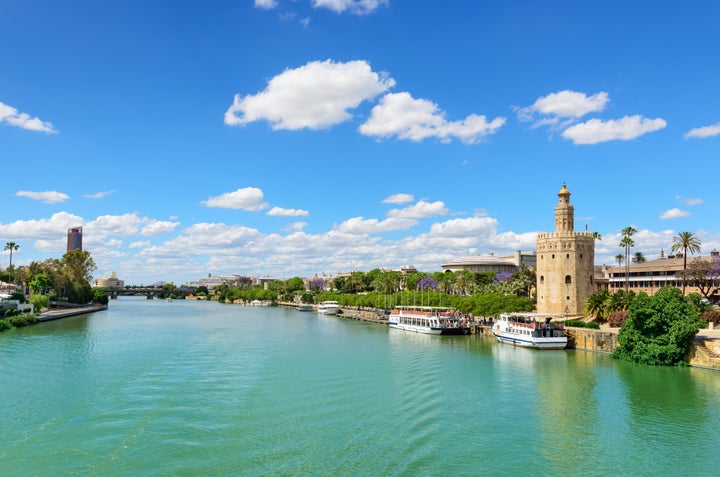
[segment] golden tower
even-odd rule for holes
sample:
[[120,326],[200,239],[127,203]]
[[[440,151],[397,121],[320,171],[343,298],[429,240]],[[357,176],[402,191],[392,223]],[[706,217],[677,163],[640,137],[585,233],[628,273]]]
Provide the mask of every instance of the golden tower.
[[537,252],[537,312],[542,313],[560,314],[567,316],[582,316],[586,298],[593,293],[594,249],[594,238],[591,232],[574,232],[574,207],[570,202],[570,193],[564,182],[558,196],[558,202],[555,207],[555,233],[538,233],[536,244]]

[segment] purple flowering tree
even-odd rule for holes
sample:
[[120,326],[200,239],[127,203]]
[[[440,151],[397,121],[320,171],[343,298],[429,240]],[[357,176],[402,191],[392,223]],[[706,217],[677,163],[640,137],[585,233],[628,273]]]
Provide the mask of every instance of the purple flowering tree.
[[417,286],[417,290],[425,290],[429,288],[433,290],[437,291],[438,287],[438,282],[435,280],[429,277],[424,277],[418,282]]
[[309,290],[314,293],[317,293],[325,290],[325,282],[322,278],[318,278],[311,280],[309,283]]
[[510,281],[512,274],[508,272],[498,272],[493,282],[495,284],[503,282],[507,282]]

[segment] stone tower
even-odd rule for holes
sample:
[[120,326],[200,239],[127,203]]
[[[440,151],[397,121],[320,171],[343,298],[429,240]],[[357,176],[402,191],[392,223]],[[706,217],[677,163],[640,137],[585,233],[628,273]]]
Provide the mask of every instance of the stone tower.
[[570,193],[564,183],[558,195],[558,203],[555,207],[555,233],[538,233],[536,242],[537,256],[537,312],[542,313],[560,314],[567,316],[582,315],[585,301],[593,292],[594,252],[594,238],[592,232],[574,232],[574,207],[570,202]]

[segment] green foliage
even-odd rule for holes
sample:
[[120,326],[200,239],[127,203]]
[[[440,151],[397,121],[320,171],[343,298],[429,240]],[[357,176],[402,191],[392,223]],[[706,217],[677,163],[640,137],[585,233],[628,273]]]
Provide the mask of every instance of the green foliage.
[[37,319],[34,315],[28,314],[22,314],[24,315],[19,315],[8,318],[5,320],[13,327],[23,327],[32,324],[37,323]]
[[651,297],[641,292],[630,305],[628,318],[619,332],[618,339],[620,346],[613,352],[613,357],[644,364],[655,365],[674,365],[683,363],[696,334],[703,324],[700,315],[700,310],[675,287],[664,287]]
[[97,289],[93,289],[93,300],[92,298],[93,303],[96,303],[102,305],[107,305],[109,301],[109,297],[108,296],[104,291]]
[[33,294],[30,298],[29,302],[33,305],[35,313],[40,313],[41,310],[45,308],[49,308],[49,297],[45,295],[37,294]]
[[595,322],[585,322],[581,320],[569,320],[565,321],[565,325],[571,327],[585,328],[592,329],[599,329],[600,327],[599,323]]
[[13,291],[10,295],[10,300],[17,300],[22,304],[26,303],[27,301],[26,297],[24,293],[16,290],[17,291]]
[[0,319],[0,332],[3,331],[4,331],[14,328],[8,323],[7,319]]

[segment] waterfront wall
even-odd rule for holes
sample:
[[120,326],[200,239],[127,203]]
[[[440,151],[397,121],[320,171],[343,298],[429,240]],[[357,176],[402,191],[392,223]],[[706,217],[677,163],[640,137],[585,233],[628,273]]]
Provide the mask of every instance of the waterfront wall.
[[[612,353],[618,345],[617,338],[617,333],[601,330],[568,327],[565,334],[568,338],[568,348],[574,348],[579,350],[592,351],[607,353]],[[692,346],[686,358],[690,366],[720,370],[720,339],[698,336]]]

